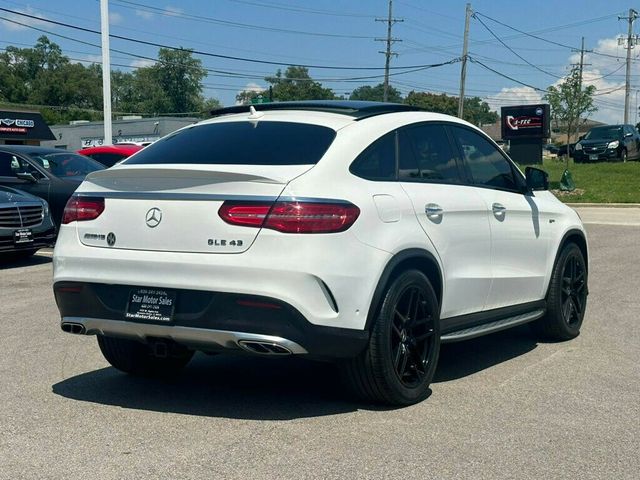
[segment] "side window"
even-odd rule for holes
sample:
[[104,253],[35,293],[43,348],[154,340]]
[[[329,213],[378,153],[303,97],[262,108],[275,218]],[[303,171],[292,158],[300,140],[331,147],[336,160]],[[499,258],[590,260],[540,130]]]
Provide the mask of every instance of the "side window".
[[16,173],[31,172],[32,168],[28,163],[20,159],[14,155],[10,153],[6,152],[0,152],[0,176],[9,177],[16,177]]
[[377,140],[364,150],[354,161],[350,167],[350,172],[359,177],[370,180],[395,180],[396,162],[395,131],[387,134]]
[[486,186],[494,188],[520,191],[520,184],[516,179],[510,163],[494,145],[480,135],[469,129],[452,126],[451,129],[456,140],[459,144],[462,150],[465,162],[471,174],[474,184]]
[[[456,159],[444,127],[437,124],[426,124],[407,128],[402,132],[406,137],[413,151],[417,164],[418,173],[417,177],[420,181],[446,183],[461,183],[461,178]],[[404,145],[401,142],[401,165]]]

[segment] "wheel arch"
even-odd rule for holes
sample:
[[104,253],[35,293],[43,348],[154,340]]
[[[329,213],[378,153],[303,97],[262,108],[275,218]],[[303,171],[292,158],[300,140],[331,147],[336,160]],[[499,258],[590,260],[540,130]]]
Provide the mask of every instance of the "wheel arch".
[[386,290],[393,280],[406,270],[413,269],[420,271],[428,278],[434,288],[440,307],[442,303],[443,291],[443,276],[439,265],[434,255],[429,251],[417,248],[413,248],[399,252],[392,257],[385,267],[381,275],[373,295],[371,303],[369,307],[365,329],[369,331],[379,311],[381,300]]
[[[556,253],[551,272],[553,272],[556,266],[562,251],[568,243],[575,243],[580,249],[585,261],[585,266],[588,274],[589,268],[588,245],[584,232],[580,229],[574,228],[566,232],[559,243]],[[547,298],[550,282],[549,283],[544,297]]]

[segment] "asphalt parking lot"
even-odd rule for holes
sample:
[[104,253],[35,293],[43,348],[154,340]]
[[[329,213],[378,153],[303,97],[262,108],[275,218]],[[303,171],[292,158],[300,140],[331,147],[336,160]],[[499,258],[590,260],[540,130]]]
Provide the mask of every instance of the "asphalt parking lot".
[[581,336],[568,343],[538,343],[525,327],[462,343],[444,346],[430,398],[417,406],[389,410],[356,403],[346,397],[331,366],[292,360],[196,356],[180,378],[170,381],[132,379],[109,367],[100,354],[94,338],[63,334],[51,290],[51,252],[43,251],[29,261],[1,266],[0,379],[0,478],[90,478],[103,479],[134,478],[467,478],[471,479],[522,478],[638,478],[640,455],[640,226],[588,223],[591,259],[589,305]]

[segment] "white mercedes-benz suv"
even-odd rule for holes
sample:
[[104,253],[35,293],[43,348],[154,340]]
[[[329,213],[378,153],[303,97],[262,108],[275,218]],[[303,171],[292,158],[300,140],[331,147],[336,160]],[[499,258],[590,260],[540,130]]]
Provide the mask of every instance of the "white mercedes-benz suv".
[[410,106],[369,102],[316,101],[232,107],[213,112],[214,117],[168,135],[113,168],[90,174],[67,204],[54,254],[54,290],[64,332],[97,336],[100,349],[109,363],[124,372],[140,375],[172,373],[185,366],[196,350],[209,353],[232,352],[259,355],[295,355],[339,361],[348,384],[365,399],[396,405],[412,404],[427,397],[442,343],[468,339],[526,323],[545,336],[563,341],[578,336],[586,308],[588,260],[586,235],[578,215],[550,194],[545,172],[528,167],[524,176],[502,150],[478,128],[454,117],[420,111]]

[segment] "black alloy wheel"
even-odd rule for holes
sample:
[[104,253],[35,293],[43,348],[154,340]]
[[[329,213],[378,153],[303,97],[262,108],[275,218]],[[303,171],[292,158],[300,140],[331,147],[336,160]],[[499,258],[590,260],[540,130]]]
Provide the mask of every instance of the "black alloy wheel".
[[547,296],[547,309],[545,315],[531,325],[536,331],[547,339],[563,341],[577,337],[580,332],[586,310],[588,290],[588,272],[586,260],[580,248],[574,242],[565,245],[559,255],[553,270]]
[[421,384],[424,380],[430,367],[429,362],[433,361],[429,354],[435,350],[435,334],[433,317],[430,311],[429,304],[424,291],[417,286],[409,286],[401,294],[395,306],[391,326],[390,344],[392,353],[394,371],[403,385],[410,388]]
[[586,282],[586,269],[582,255],[573,254],[566,258],[562,275],[562,287],[560,297],[562,308],[562,315],[565,322],[570,326],[574,326],[582,322],[584,314],[584,309],[586,305],[587,287]]
[[379,306],[375,320],[372,325],[368,346],[356,357],[347,361],[342,372],[347,384],[357,396],[369,401],[391,405],[409,405],[417,403],[428,397],[430,393],[429,386],[435,373],[440,350],[439,301],[429,280],[422,272],[415,270],[408,270],[399,274],[388,286]]

